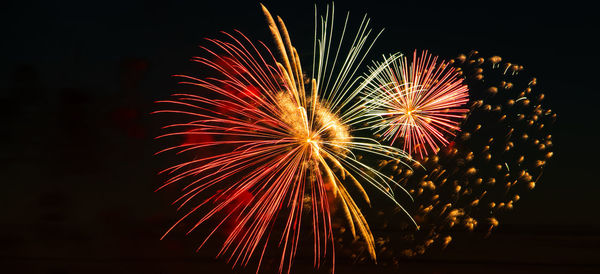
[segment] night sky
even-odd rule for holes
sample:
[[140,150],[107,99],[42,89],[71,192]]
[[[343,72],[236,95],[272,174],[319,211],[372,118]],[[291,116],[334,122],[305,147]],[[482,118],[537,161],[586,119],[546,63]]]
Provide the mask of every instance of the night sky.
[[[152,155],[159,148],[152,138],[158,134],[159,121],[148,113],[156,109],[152,102],[165,98],[178,88],[173,74],[199,74],[200,66],[189,61],[202,52],[198,47],[205,37],[219,37],[219,31],[239,30],[252,38],[272,43],[258,1],[204,1],[147,3],[143,1],[88,1],[35,2],[19,1],[1,4],[0,19],[2,34],[0,72],[0,120],[3,126],[0,142],[1,183],[0,262],[12,273],[204,273],[231,271],[223,259],[214,260],[215,249],[208,248],[195,255],[195,245],[180,234],[163,241],[158,240],[177,214],[170,202],[176,193],[154,191],[162,181],[154,174],[166,164]],[[348,10],[355,24],[367,12],[375,29],[386,28],[372,52],[373,57],[400,51],[409,53],[416,49],[424,49],[448,59],[475,49],[485,56],[499,55],[511,62],[521,64],[538,78],[539,87],[546,95],[546,105],[559,115],[554,128],[554,156],[535,190],[526,194],[512,213],[500,217],[501,226],[490,239],[458,242],[447,250],[406,263],[404,273],[465,273],[517,271],[562,273],[570,269],[580,274],[600,267],[600,232],[598,158],[600,154],[597,116],[599,96],[598,20],[592,6],[571,1],[534,3],[497,1],[431,3],[424,1],[338,1],[335,7],[340,16]],[[311,62],[314,6],[311,1],[263,1],[272,13],[282,16],[305,65]],[[373,265],[356,267],[341,262],[338,273],[357,271],[401,271]],[[297,263],[301,271],[311,270],[311,259]],[[324,2],[319,1],[319,10],[324,10]]]

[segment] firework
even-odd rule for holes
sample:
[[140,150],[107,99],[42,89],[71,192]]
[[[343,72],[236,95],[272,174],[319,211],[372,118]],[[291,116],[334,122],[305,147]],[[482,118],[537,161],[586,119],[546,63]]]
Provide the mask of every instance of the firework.
[[479,230],[482,235],[489,235],[500,223],[500,217],[513,209],[524,194],[538,184],[548,160],[553,157],[551,127],[557,116],[543,104],[545,95],[537,89],[537,79],[528,74],[521,65],[504,62],[498,56],[482,58],[477,51],[466,55],[462,54],[448,63],[464,78],[469,88],[471,100],[467,117],[460,125],[461,132],[448,146],[443,148],[435,155],[425,157],[410,169],[386,160],[381,161],[381,172],[392,176],[414,196],[416,211],[412,214],[421,229],[416,231],[403,221],[397,221],[389,216],[395,211],[382,209],[375,214],[371,214],[370,223],[383,233],[376,235],[379,258],[393,258],[423,254],[429,248],[444,248],[452,241],[454,232]]
[[[392,144],[396,143],[399,138],[403,138],[403,149],[410,153],[422,157],[432,152],[436,153],[442,145],[448,144],[448,137],[454,136],[454,132],[459,130],[459,122],[463,119],[468,109],[464,107],[468,101],[468,89],[454,68],[444,61],[439,61],[437,56],[433,56],[424,51],[419,55],[414,51],[411,62],[404,56],[391,56],[382,63],[376,63],[370,72],[375,79],[365,89],[366,107],[368,111],[366,118],[370,121],[376,133],[381,134],[382,138]],[[388,67],[381,71],[381,66]]]
[[344,24],[338,46],[332,42],[334,11],[329,8],[323,18],[315,18],[315,35],[313,69],[311,78],[303,72],[298,53],[281,18],[274,18],[263,5],[269,28],[274,38],[277,55],[264,44],[256,44],[239,32],[227,34],[225,40],[207,39],[211,47],[204,47],[208,57],[197,57],[193,59],[217,76],[202,78],[181,75],[182,84],[201,90],[196,93],[175,94],[173,99],[159,102],[170,107],[156,112],[178,115],[179,122],[164,127],[170,131],[160,137],[200,135],[211,138],[186,138],[186,143],[167,148],[163,151],[177,151],[177,155],[192,155],[193,159],[184,161],[163,171],[169,176],[163,187],[175,184],[183,184],[183,194],[176,201],[180,208],[190,209],[170,230],[196,215],[188,234],[210,219],[218,221],[201,246],[221,227],[232,226],[218,255],[226,255],[233,265],[247,265],[254,254],[259,254],[258,265],[259,269],[274,226],[282,225],[283,229],[277,241],[282,255],[279,264],[279,272],[289,271],[300,240],[300,230],[304,215],[311,215],[315,266],[319,266],[328,253],[334,257],[331,209],[335,202],[342,210],[353,235],[363,239],[372,258],[375,258],[375,243],[370,228],[351,192],[361,197],[362,203],[370,203],[364,184],[374,187],[402,208],[395,198],[391,186],[394,182],[378,171],[357,160],[355,152],[371,154],[401,162],[407,156],[402,150],[382,145],[372,139],[353,136],[350,125],[360,117],[355,105],[350,104],[370,79],[360,84],[354,75],[378,35],[371,32],[368,19],[364,18],[348,50],[341,48],[347,28]]

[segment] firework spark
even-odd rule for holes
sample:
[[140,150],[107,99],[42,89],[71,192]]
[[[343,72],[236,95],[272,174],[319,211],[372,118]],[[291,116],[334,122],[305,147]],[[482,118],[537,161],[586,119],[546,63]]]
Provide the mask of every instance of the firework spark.
[[371,127],[376,129],[376,133],[381,134],[383,139],[389,141],[394,144],[399,138],[403,138],[403,149],[414,155],[418,154],[421,158],[431,152],[437,152],[442,145],[448,144],[448,136],[454,136],[455,131],[459,130],[459,124],[468,110],[463,107],[468,101],[468,89],[454,68],[444,61],[438,61],[438,56],[433,56],[424,51],[418,56],[415,50],[410,63],[405,56],[392,56],[383,62],[389,64],[384,71],[379,68],[383,65],[375,62],[375,67],[371,69],[370,74],[378,73],[372,83],[365,90],[368,113],[367,118],[373,121]]
[[[166,127],[170,132],[160,137],[196,134],[213,138],[187,138],[188,142],[164,150],[193,155],[194,159],[182,162],[164,171],[169,177],[163,187],[177,183],[184,183],[183,194],[176,202],[180,208],[187,207],[192,208],[168,232],[191,216],[199,216],[188,233],[210,219],[219,221],[201,246],[224,224],[234,224],[218,255],[226,254],[233,265],[247,265],[254,253],[259,253],[258,268],[262,261],[275,224],[283,224],[283,231],[277,241],[281,249],[280,272],[289,271],[299,242],[302,217],[307,214],[304,205],[309,203],[314,241],[314,263],[317,268],[328,253],[333,257],[333,236],[329,195],[336,197],[335,201],[343,210],[353,235],[362,237],[372,258],[375,258],[375,243],[368,225],[351,193],[359,194],[364,202],[370,203],[364,183],[376,188],[396,203],[390,184],[394,182],[378,171],[358,161],[353,152],[369,153],[400,161],[407,156],[402,150],[382,145],[372,139],[352,136],[351,123],[360,117],[350,104],[367,82],[359,83],[354,75],[374,41],[368,20],[364,18],[347,53],[342,51],[343,34],[335,53],[331,53],[334,12],[330,8],[315,29],[315,58],[313,62],[313,77],[309,77],[303,72],[298,53],[281,18],[274,19],[263,5],[269,28],[274,37],[279,60],[265,44],[258,45],[239,32],[232,34],[225,33],[226,40],[207,39],[212,47],[203,47],[209,57],[197,57],[193,59],[217,75],[208,79],[181,75],[184,84],[200,88],[203,92],[196,94],[175,94],[173,100],[161,101],[171,107],[156,112],[180,115],[183,121]],[[200,153],[206,147],[218,152],[207,155]],[[341,33],[347,33],[345,24]]]

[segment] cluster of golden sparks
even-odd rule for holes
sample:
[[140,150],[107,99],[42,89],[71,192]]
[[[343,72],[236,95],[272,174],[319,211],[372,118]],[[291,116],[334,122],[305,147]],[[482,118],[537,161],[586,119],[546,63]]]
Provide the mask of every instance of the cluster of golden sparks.
[[[526,73],[523,66],[504,61],[498,56],[483,58],[476,50],[468,54],[462,54],[449,62],[462,76],[469,87],[470,99],[468,116],[461,124],[461,132],[452,142],[437,153],[423,158],[409,168],[388,160],[381,160],[379,164],[381,171],[407,189],[413,195],[415,212],[411,214],[421,229],[414,231],[408,222],[393,217],[394,210],[379,210],[372,219],[376,229],[385,233],[376,236],[378,259],[397,264],[402,257],[422,254],[429,248],[435,247],[444,248],[451,242],[455,232],[479,230],[483,235],[488,235],[500,224],[499,217],[512,210],[526,191],[534,189],[539,180],[549,159],[553,157],[551,128],[557,115],[542,104],[545,97],[537,88],[537,79]],[[361,244],[353,244],[351,254],[359,260],[363,260]]]
[[[365,16],[346,51],[344,46],[348,20],[347,14],[338,42],[334,41],[334,10],[328,8],[324,16],[315,18],[314,55],[311,76],[304,72],[298,52],[282,19],[273,16],[262,6],[276,49],[272,51],[263,43],[258,44],[237,31],[233,34],[224,33],[225,40],[208,39],[207,56],[193,58],[216,76],[200,78],[182,75],[182,84],[199,91],[173,95],[173,99],[158,102],[170,106],[155,112],[177,116],[180,122],[166,125],[167,133],[159,137],[182,136],[188,141],[169,147],[161,152],[172,151],[193,157],[162,171],[168,178],[163,187],[182,185],[182,195],[174,202],[188,211],[165,235],[177,226],[190,225],[189,233],[211,220],[216,223],[209,232],[201,246],[218,231],[230,226],[218,255],[226,256],[234,265],[246,265],[257,255],[259,269],[269,243],[280,246],[279,272],[289,272],[299,244],[304,237],[302,222],[309,222],[313,239],[315,268],[329,255],[335,265],[336,228],[343,227],[374,261],[383,250],[391,251],[390,240],[375,238],[360,205],[371,205],[369,190],[384,195],[403,216],[393,215],[402,225],[400,241],[413,247],[401,249],[402,254],[420,253],[417,248],[441,240],[445,246],[451,237],[443,234],[446,228],[460,225],[472,229],[485,217],[492,228],[499,223],[488,209],[511,208],[518,198],[516,193],[512,201],[489,202],[485,210],[474,210],[494,191],[481,186],[507,184],[506,189],[516,189],[515,185],[536,183],[545,162],[531,165],[532,158],[511,160],[496,155],[498,145],[507,147],[505,153],[514,153],[521,144],[512,139],[535,140],[542,151],[551,146],[550,137],[534,135],[511,123],[515,121],[534,121],[528,126],[542,129],[549,112],[537,105],[532,113],[531,82],[525,92],[505,106],[491,104],[488,99],[472,93],[481,89],[483,64],[491,63],[495,71],[507,65],[496,59],[481,63],[473,54],[444,62],[425,52],[420,56],[414,54],[412,62],[398,53],[376,63],[360,78],[357,73],[371,47],[381,32],[373,33]],[[483,131],[482,120],[492,121],[483,112],[493,112],[509,131],[504,138],[491,137],[485,147],[478,141],[498,133]],[[395,189],[409,201],[415,196],[416,212],[410,213],[399,203]],[[501,89],[510,89],[514,83],[503,82],[486,90],[500,94]],[[518,105],[529,106],[526,111],[513,113],[504,110]],[[509,64],[503,73],[517,73],[523,68]],[[334,217],[338,210],[345,220],[344,225],[336,224]],[[376,129],[371,138],[356,133]],[[271,236],[276,227],[283,227],[278,236]],[[411,242],[401,238],[410,235],[428,235],[411,238]],[[450,141],[460,130],[464,132],[454,141]],[[403,143],[403,150],[390,145]]]

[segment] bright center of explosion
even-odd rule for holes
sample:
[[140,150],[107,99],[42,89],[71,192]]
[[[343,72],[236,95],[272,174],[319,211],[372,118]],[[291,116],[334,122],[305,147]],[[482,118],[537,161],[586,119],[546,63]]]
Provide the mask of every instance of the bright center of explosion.
[[306,107],[299,106],[296,100],[290,95],[280,92],[277,96],[277,100],[281,114],[281,119],[289,128],[290,133],[299,143],[310,146],[317,155],[323,150],[332,153],[336,153],[345,154],[347,143],[351,141],[348,127],[343,124],[336,115],[335,115],[317,101],[309,98]]

